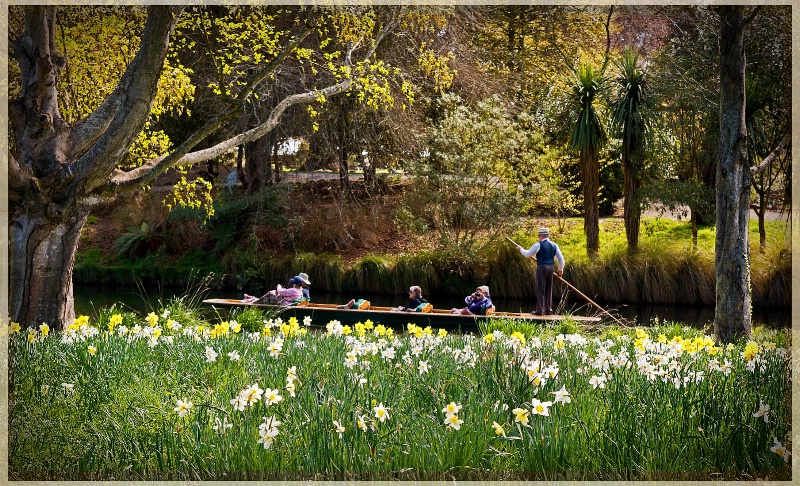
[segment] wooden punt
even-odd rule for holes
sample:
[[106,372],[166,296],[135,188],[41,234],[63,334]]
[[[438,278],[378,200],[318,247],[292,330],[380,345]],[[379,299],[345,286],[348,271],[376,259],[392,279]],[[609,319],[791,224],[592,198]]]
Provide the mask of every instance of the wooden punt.
[[599,317],[555,315],[536,316],[528,313],[496,312],[488,316],[451,314],[449,310],[435,309],[429,312],[402,312],[392,311],[390,307],[378,307],[372,306],[368,309],[338,309],[336,304],[330,304],[310,303],[306,305],[291,306],[287,307],[265,304],[250,303],[235,299],[207,299],[202,302],[214,306],[267,308],[277,310],[285,318],[295,316],[299,321],[309,315],[316,325],[325,325],[332,320],[336,320],[343,324],[352,324],[369,320],[376,324],[381,324],[393,327],[402,327],[412,323],[422,327],[429,326],[448,330],[459,329],[475,329],[479,322],[492,318],[511,319],[530,321],[559,321],[569,318],[576,321],[595,323],[601,321]]

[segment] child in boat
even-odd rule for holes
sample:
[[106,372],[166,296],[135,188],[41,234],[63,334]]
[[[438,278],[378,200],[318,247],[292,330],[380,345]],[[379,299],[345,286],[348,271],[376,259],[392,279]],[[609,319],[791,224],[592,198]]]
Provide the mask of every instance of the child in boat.
[[263,304],[267,304],[289,306],[301,300],[303,296],[302,289],[302,281],[299,277],[294,277],[289,280],[290,287],[284,288],[278,283],[276,290],[271,290],[259,298],[244,294],[243,302]]
[[394,311],[415,312],[422,304],[427,304],[428,302],[422,296],[422,291],[421,287],[417,286],[411,286],[409,289],[409,302],[404,306],[400,306],[390,310]]
[[488,286],[481,286],[476,289],[474,293],[465,298],[466,307],[462,308],[455,308],[451,309],[451,314],[476,315],[486,315],[487,309],[492,308],[493,304],[489,296],[489,290]]
[[370,301],[363,299],[352,299],[346,304],[336,306],[337,309],[350,309],[354,308],[361,310],[370,309]]

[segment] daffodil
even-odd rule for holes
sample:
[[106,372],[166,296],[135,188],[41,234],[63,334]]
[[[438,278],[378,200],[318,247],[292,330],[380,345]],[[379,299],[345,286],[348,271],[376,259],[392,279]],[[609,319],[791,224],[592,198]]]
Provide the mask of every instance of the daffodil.
[[154,312],[150,312],[146,318],[145,319],[147,322],[149,326],[153,327],[156,325],[158,321],[158,317]]
[[515,416],[515,422],[518,422],[525,426],[528,426],[529,417],[530,413],[527,409],[519,408],[515,408],[511,411]]
[[312,318],[309,316],[305,316],[303,320],[303,325],[307,327],[311,325],[312,321]]
[[261,400],[264,390],[260,389],[257,383],[255,383],[244,390],[243,390],[242,394],[245,398],[247,400],[247,404],[251,406],[257,401]]
[[555,403],[561,403],[562,405],[571,402],[571,397],[569,393],[563,385],[562,388],[555,392],[550,393],[555,394],[555,400],[554,398]]
[[532,407],[531,413],[536,415],[549,416],[549,409],[552,405],[552,402],[540,402],[537,398],[533,398],[531,403]]
[[439,337],[443,338],[447,336],[447,334],[448,334],[446,330],[442,328],[440,328],[438,332],[438,337]]
[[232,428],[232,424],[227,422],[227,417],[223,415],[223,418],[215,417],[215,424],[212,428],[220,434],[224,434],[226,430]]
[[427,373],[428,373],[429,369],[428,363],[425,361],[420,361],[418,365],[419,374],[421,375]]
[[764,421],[768,423],[768,418],[770,411],[770,406],[760,401],[760,403],[759,410],[754,413],[753,417],[759,418],[757,417],[763,417]]
[[241,357],[237,349],[228,353],[227,354],[230,360],[233,361],[239,361]]
[[90,355],[93,356],[96,354],[97,350],[97,349],[95,346],[91,345],[89,345],[87,350]]
[[449,427],[455,430],[459,430],[464,421],[455,414],[451,414],[446,416],[444,423]]
[[359,415],[356,421],[358,429],[359,428],[364,432],[368,431],[367,430],[367,426],[366,421],[363,416]]
[[50,329],[48,325],[46,323],[42,323],[39,327],[39,331],[40,331],[42,337],[46,337],[49,333]]
[[338,421],[334,420],[333,423],[335,427],[335,430],[338,434],[340,439],[341,439],[343,435],[341,435],[345,432],[346,428],[339,423]]
[[176,405],[177,405],[174,410],[177,412],[179,417],[185,417],[193,406],[192,402],[178,399]]
[[495,421],[494,421],[492,425],[493,428],[496,435],[501,435],[506,438],[506,434],[503,426],[502,426]]
[[374,408],[375,417],[382,423],[389,418],[389,409],[384,406],[382,402]]
[[777,438],[773,436],[774,445],[769,450],[775,453],[780,457],[783,458],[784,462],[788,462],[790,453],[786,449],[782,444]]
[[593,386],[593,389],[600,388],[605,388],[605,384],[606,378],[602,376],[594,376],[594,375],[589,379],[589,383]]
[[442,409],[442,412],[449,416],[450,415],[457,414],[463,406],[454,402],[450,402],[447,406]]
[[212,362],[216,361],[218,354],[212,347],[206,345],[205,350],[206,362]]
[[267,405],[271,405],[276,404],[283,400],[283,397],[279,393],[278,389],[269,389],[269,388],[264,391],[264,400]]
[[19,323],[15,322],[12,321],[10,325],[11,325],[12,334],[15,334],[20,332],[21,331],[21,327]]

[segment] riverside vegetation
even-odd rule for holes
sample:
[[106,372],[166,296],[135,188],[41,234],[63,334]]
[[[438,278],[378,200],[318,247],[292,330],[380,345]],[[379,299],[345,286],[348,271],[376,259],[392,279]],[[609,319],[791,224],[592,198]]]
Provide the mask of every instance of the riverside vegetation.
[[[75,284],[131,286],[136,279],[150,285],[185,287],[192,278],[210,273],[226,276],[216,284],[256,292],[269,288],[302,271],[308,273],[316,290],[331,292],[399,294],[411,281],[422,286],[428,295],[461,296],[482,283],[490,286],[495,296],[533,299],[535,266],[522,258],[502,236],[484,237],[476,249],[460,253],[436,247],[431,241],[403,229],[394,221],[398,184],[387,184],[384,196],[371,198],[369,203],[349,202],[345,214],[334,199],[308,184],[305,188],[276,187],[255,196],[220,204],[208,225],[199,225],[197,214],[177,208],[168,213],[155,197],[124,203],[116,210],[91,219],[77,255],[73,276]],[[561,219],[521,218],[510,236],[524,246],[534,243],[538,226],[548,224],[568,260],[564,278],[593,298],[606,303],[714,305],[714,227],[699,227],[696,246],[692,244],[691,222],[649,216],[642,219],[638,252],[629,254],[622,220],[611,217],[600,222],[600,253],[590,260],[580,218]],[[760,249],[757,222],[750,222],[753,305],[758,307],[791,307],[791,253],[789,228],[785,221],[766,221],[766,247]],[[124,254],[99,242],[98,222],[123,220],[110,233],[117,236],[117,247],[134,248]],[[291,198],[302,216],[289,221],[283,214],[285,201]],[[135,219],[126,206],[134,203],[145,208],[148,220]],[[127,234],[118,235],[124,225],[132,226]]]
[[703,331],[661,321],[646,329],[581,328],[572,320],[553,326],[493,320],[477,334],[456,334],[412,325],[397,331],[369,321],[346,327],[336,322],[286,321],[257,309],[240,310],[226,317],[203,315],[197,298],[186,296],[172,299],[146,316],[107,307],[94,322],[81,315],[64,332],[54,333],[45,325],[23,331],[16,324],[8,325],[10,382],[9,479],[16,480],[68,479],[143,480],[265,479],[538,480],[790,479],[790,332],[756,328],[749,340],[720,346]]

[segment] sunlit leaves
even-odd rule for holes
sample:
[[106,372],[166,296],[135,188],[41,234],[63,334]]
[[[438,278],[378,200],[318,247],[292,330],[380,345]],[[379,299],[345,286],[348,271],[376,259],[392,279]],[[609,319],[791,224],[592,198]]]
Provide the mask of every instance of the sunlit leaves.
[[212,184],[202,178],[198,178],[188,182],[185,176],[175,184],[173,192],[164,198],[164,203],[170,210],[174,207],[183,207],[202,211],[204,224],[212,217],[215,211],[213,205],[213,198],[211,194]]

